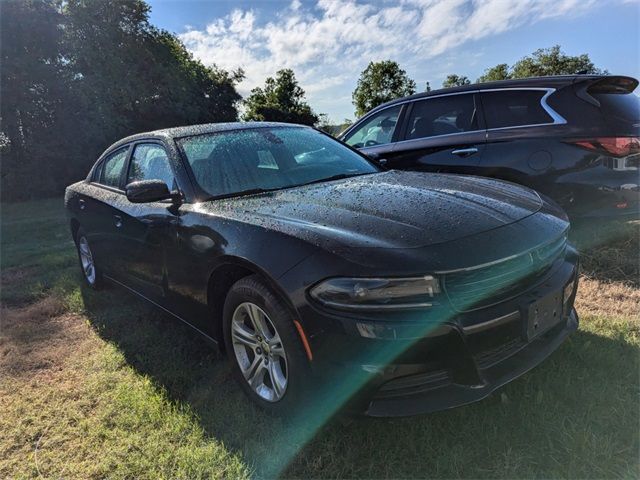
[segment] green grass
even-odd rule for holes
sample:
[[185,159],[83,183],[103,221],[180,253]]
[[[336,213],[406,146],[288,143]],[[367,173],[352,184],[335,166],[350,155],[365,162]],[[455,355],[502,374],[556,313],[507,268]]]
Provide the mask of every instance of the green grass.
[[[2,302],[9,319],[0,332],[0,375],[0,476],[131,477],[205,477],[282,476],[292,478],[426,478],[518,478],[541,477],[586,478],[639,477],[639,446],[640,327],[636,309],[611,317],[606,302],[581,316],[581,329],[542,365],[480,403],[436,414],[402,419],[331,418],[317,430],[266,416],[249,404],[231,378],[228,363],[196,334],[116,286],[96,293],[83,288],[60,200],[2,206]],[[590,236],[585,255],[591,291],[636,292],[638,226],[625,226],[601,238]]]

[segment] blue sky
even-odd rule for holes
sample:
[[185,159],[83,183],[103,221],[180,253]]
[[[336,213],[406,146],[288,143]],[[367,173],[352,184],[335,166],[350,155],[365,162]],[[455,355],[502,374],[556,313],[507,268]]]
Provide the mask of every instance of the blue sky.
[[423,90],[428,80],[433,88],[439,88],[448,73],[466,75],[473,81],[488,67],[501,63],[513,63],[538,48],[560,44],[567,54],[588,53],[596,65],[613,73],[640,77],[640,3],[636,0],[367,0],[268,0],[258,1],[236,0],[148,0],[152,8],[150,22],[179,35],[189,50],[206,64],[215,64],[227,69],[244,68],[247,78],[238,88],[243,96],[281,68],[293,68],[312,108],[336,121],[354,117],[351,95],[360,73],[371,60],[395,59],[418,84],[418,90]]

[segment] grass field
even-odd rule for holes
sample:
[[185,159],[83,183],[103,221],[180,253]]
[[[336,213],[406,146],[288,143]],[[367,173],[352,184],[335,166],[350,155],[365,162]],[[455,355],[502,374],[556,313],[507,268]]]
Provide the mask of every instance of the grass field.
[[574,233],[583,253],[583,274],[576,304],[581,318],[581,329],[542,365],[480,403],[433,415],[391,420],[337,418],[315,429],[264,416],[248,403],[231,377],[228,363],[193,332],[120,288],[112,287],[97,293],[84,289],[60,199],[2,206],[0,365],[0,477],[206,477],[391,478],[519,478],[542,477],[584,478],[639,477],[640,377],[640,291],[638,265],[639,223],[629,223],[606,228],[595,224]]

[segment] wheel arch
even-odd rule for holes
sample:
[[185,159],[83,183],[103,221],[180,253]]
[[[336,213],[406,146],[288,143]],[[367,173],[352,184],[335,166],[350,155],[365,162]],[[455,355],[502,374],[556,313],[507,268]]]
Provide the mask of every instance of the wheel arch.
[[220,347],[224,350],[223,332],[222,334],[223,322],[223,315],[224,303],[227,295],[232,286],[239,280],[248,276],[257,275],[282,299],[294,318],[296,318],[296,311],[287,294],[278,282],[262,268],[255,264],[243,258],[228,256],[221,260],[216,266],[210,274],[207,283],[207,306],[214,323],[213,332],[214,336],[219,342]]

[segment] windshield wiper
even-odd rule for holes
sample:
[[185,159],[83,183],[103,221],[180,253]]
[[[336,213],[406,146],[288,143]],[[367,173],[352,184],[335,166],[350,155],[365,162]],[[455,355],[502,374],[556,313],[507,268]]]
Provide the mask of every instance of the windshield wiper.
[[235,197],[239,196],[243,196],[269,192],[281,189],[285,187],[278,187],[276,188],[255,188],[233,192],[226,194],[217,195],[213,196],[207,198],[205,201],[222,199]]
[[378,172],[361,172],[357,173],[348,174],[342,173],[327,177],[300,184],[297,186],[302,186],[331,181],[359,176]]

